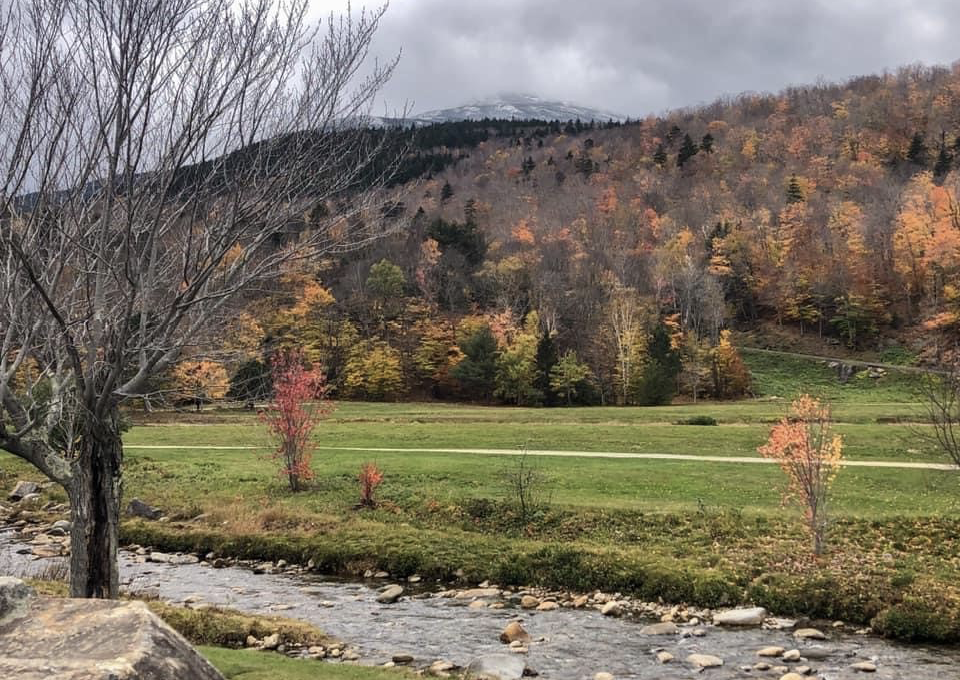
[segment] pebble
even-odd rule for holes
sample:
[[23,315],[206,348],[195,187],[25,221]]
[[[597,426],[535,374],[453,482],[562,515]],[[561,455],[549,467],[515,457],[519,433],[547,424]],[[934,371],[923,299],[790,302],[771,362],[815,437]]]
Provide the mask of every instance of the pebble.
[[674,660],[675,657],[670,653],[666,651],[659,651],[656,656],[659,663],[664,664],[668,663]]

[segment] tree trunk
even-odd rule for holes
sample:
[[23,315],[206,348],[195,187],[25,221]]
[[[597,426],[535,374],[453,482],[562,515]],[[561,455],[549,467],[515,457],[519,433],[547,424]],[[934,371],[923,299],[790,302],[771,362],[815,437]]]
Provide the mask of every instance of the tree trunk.
[[73,464],[73,478],[67,490],[71,501],[71,538],[70,593],[72,597],[87,598],[114,598],[118,596],[119,580],[117,558],[121,488],[122,441],[114,414],[103,422],[88,422],[85,433],[80,442],[78,455]]

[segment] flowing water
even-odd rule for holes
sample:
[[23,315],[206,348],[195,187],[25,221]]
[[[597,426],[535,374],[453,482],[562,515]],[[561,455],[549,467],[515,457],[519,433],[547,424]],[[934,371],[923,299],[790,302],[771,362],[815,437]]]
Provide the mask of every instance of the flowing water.
[[[156,595],[171,602],[198,601],[256,614],[272,614],[311,622],[361,652],[363,664],[383,663],[399,652],[412,655],[418,667],[442,659],[464,666],[478,656],[509,651],[498,640],[499,634],[511,620],[519,620],[537,642],[531,643],[524,662],[543,678],[560,680],[592,678],[597,671],[606,671],[618,678],[669,680],[748,678],[780,678],[780,673],[742,669],[760,661],[755,652],[770,645],[799,650],[810,659],[794,665],[767,658],[774,666],[808,665],[823,679],[944,680],[960,679],[960,648],[904,645],[869,636],[840,633],[826,626],[827,641],[806,643],[794,639],[791,632],[755,628],[736,630],[706,626],[704,637],[650,636],[639,634],[643,621],[607,617],[594,610],[561,609],[545,612],[523,611],[506,599],[504,609],[470,608],[468,600],[437,597],[428,588],[390,604],[376,603],[377,589],[386,582],[347,582],[310,575],[260,574],[238,567],[215,569],[205,565],[144,562],[131,553],[121,552],[121,574],[125,590]],[[16,551],[21,547],[12,541],[0,534],[0,572],[28,575],[44,568],[50,560],[35,560]],[[725,666],[699,672],[684,661],[691,652],[721,656]],[[851,669],[852,662],[873,660],[878,671],[868,674]],[[654,655],[664,649],[677,659],[663,666]]]

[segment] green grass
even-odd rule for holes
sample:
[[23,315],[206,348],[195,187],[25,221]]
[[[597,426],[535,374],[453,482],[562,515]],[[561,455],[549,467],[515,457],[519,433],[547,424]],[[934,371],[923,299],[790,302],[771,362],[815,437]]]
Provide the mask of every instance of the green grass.
[[249,650],[235,650],[213,647],[199,647],[198,650],[229,680],[399,680],[413,675],[402,671],[347,664],[328,663],[309,660],[292,659],[273,653],[268,653]]

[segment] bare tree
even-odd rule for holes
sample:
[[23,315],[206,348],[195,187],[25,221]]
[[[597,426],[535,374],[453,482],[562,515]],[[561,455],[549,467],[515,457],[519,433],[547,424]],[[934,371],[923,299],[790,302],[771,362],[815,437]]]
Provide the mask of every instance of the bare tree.
[[941,373],[929,373],[924,376],[921,388],[923,403],[932,428],[932,435],[927,428],[917,428],[916,431],[937,446],[954,464],[960,468],[960,366],[955,365]]
[[118,590],[117,553],[122,459],[118,406],[125,400],[150,391],[150,379],[217,333],[232,301],[252,283],[276,275],[289,261],[353,249],[379,236],[373,194],[354,190],[374,183],[384,136],[362,126],[376,94],[396,63],[375,64],[365,77],[358,76],[384,9],[331,19],[324,27],[307,21],[308,0],[15,0],[0,11],[0,436],[0,448],[26,460],[67,490],[72,510],[71,595],[82,597],[115,597]]

